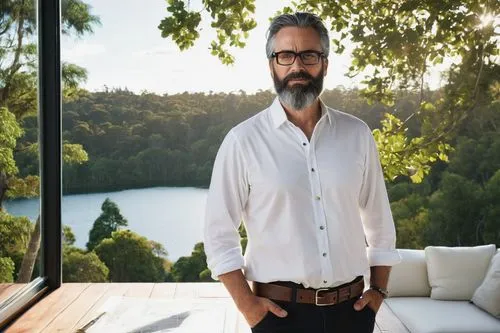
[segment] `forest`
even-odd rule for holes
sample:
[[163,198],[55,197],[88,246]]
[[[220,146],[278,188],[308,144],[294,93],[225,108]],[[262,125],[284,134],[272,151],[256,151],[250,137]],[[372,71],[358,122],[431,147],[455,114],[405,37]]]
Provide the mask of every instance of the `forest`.
[[[263,91],[251,96],[242,91],[238,94],[214,93],[209,94],[197,93],[159,96],[151,93],[135,94],[126,90],[115,90],[104,92],[80,92],[78,99],[63,104],[63,141],[80,143],[89,156],[88,162],[81,164],[64,164],[64,194],[99,192],[155,186],[191,186],[208,187],[213,161],[221,141],[230,128],[267,107],[276,95],[270,91]],[[323,92],[322,98],[326,104],[357,116],[366,121],[372,129],[379,127],[384,113],[390,109],[380,104],[368,105],[356,90],[350,91],[339,88]],[[36,174],[38,166],[37,156],[26,149],[15,154],[21,177]],[[24,135],[18,144],[24,145],[36,139],[38,131],[36,115],[23,120]],[[417,96],[408,95],[402,96],[396,107],[398,117],[407,117],[415,107]],[[409,131],[418,134],[417,122]]]

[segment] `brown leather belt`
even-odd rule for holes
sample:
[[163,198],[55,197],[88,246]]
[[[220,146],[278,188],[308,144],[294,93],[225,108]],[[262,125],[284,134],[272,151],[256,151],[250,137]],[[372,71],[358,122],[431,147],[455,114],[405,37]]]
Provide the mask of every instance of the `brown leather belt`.
[[[325,306],[337,304],[353,298],[359,297],[362,293],[364,289],[364,282],[363,277],[357,277],[354,281],[334,288],[308,289],[297,287],[288,287],[271,283],[267,283],[253,282],[253,293],[258,296],[280,301],[314,304],[318,306]],[[295,293],[295,300],[293,294]]]

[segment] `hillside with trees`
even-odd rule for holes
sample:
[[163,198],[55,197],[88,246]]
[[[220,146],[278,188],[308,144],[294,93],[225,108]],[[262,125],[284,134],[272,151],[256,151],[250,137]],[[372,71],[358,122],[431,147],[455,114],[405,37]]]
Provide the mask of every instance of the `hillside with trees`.
[[[208,187],[213,161],[222,139],[231,127],[264,109],[272,102],[275,95],[268,90],[252,95],[241,92],[237,94],[189,94],[167,95],[161,96],[149,93],[137,95],[125,90],[91,93],[81,91],[81,96],[63,105],[63,140],[80,143],[89,156],[88,162],[83,164],[64,164],[64,193],[86,193],[155,186],[193,186]],[[339,88],[323,92],[323,99],[329,105],[362,118],[374,129],[380,126],[380,121],[391,109],[380,104],[368,105],[356,90],[350,91]],[[38,160],[30,151],[21,151],[15,154],[20,175],[37,174]],[[396,105],[397,114],[402,117],[411,113],[417,102],[417,95],[405,95]],[[26,134],[19,140],[21,145],[26,140],[31,140],[37,133],[36,117],[26,117],[23,122]],[[419,128],[417,122],[409,131],[418,136]]]

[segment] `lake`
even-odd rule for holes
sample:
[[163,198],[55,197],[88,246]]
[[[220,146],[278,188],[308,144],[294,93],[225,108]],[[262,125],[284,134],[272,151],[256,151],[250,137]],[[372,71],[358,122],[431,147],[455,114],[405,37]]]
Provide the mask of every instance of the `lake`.
[[[128,229],[164,245],[169,254],[168,258],[172,261],[176,261],[179,257],[190,255],[195,243],[202,241],[203,235],[202,229],[207,195],[207,189],[187,188],[156,187],[154,188],[138,189],[104,193],[69,195],[64,196],[62,202],[62,222],[72,228],[76,238],[76,246],[84,248],[88,240],[88,234],[94,222],[101,213],[101,205],[105,199],[109,198],[119,206],[121,213],[128,221]],[[39,199],[27,199],[6,202],[4,207],[10,214],[20,216],[27,216],[34,221],[39,214]]]

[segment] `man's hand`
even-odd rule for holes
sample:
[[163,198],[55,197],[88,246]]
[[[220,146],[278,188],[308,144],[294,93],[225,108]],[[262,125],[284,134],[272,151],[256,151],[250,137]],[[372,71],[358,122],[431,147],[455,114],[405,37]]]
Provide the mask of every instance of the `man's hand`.
[[247,322],[251,328],[255,327],[258,323],[264,319],[268,312],[271,312],[277,316],[282,318],[287,316],[287,312],[275,303],[268,299],[263,297],[253,296],[242,306],[241,305],[240,310]]
[[382,295],[378,292],[374,290],[368,289],[368,290],[364,292],[362,296],[356,301],[354,305],[354,309],[357,311],[361,311],[365,306],[369,306],[375,313],[377,313],[384,299]]
[[279,317],[287,317],[287,312],[269,299],[256,296],[250,288],[243,274],[241,269],[240,269],[217,276],[224,284],[234,301],[238,309],[243,315],[248,323],[252,328],[258,324],[267,314],[269,311]]

